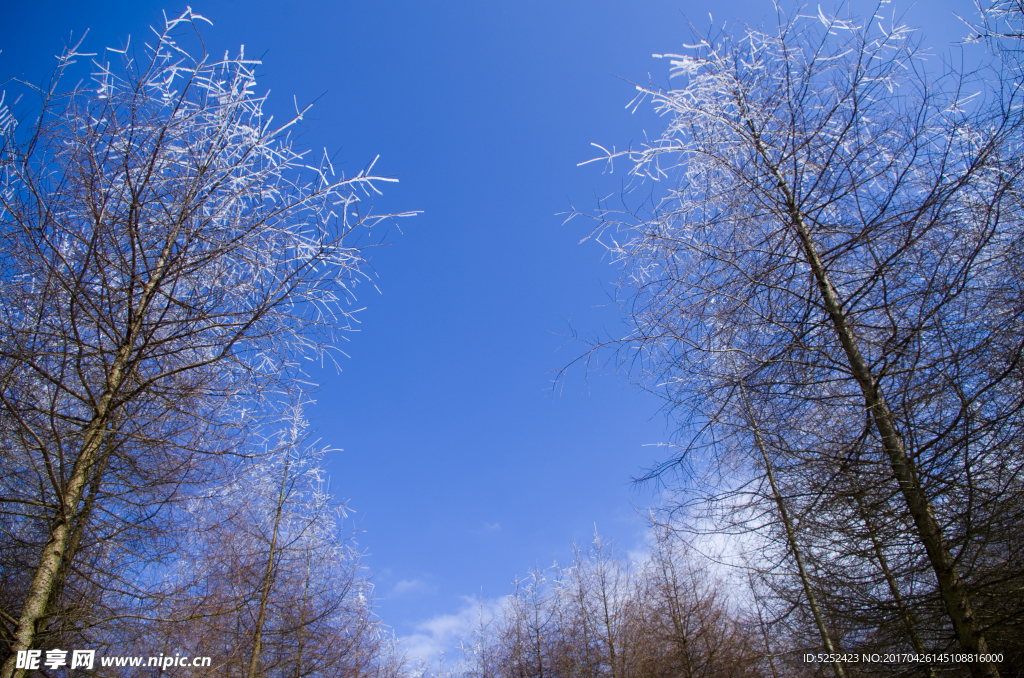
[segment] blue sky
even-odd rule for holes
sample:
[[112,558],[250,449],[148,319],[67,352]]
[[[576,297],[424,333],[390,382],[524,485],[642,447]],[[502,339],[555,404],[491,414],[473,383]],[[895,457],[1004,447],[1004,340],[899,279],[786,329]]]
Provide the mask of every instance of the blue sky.
[[[214,54],[244,46],[247,56],[261,57],[260,86],[271,89],[271,110],[283,119],[297,102],[315,102],[302,142],[335,154],[335,166],[354,173],[380,154],[376,171],[399,179],[377,200],[377,211],[423,210],[423,214],[374,236],[389,245],[369,251],[379,293],[367,285],[360,292],[360,331],[350,336],[341,373],[318,371],[318,405],[309,412],[324,443],[344,449],[329,462],[333,492],[351,502],[385,621],[417,648],[435,647],[472,618],[466,597],[499,598],[530,566],[568,559],[573,539],[586,541],[596,527],[626,550],[640,547],[644,523],[637,510],[652,503],[652,490],[632,486],[629,479],[660,459],[671,429],[655,399],[610,370],[571,370],[560,391],[552,391],[553,372],[569,363],[583,348],[566,340],[570,326],[585,335],[621,332],[619,312],[609,302],[617,275],[598,243],[584,242],[588,224],[557,216],[572,204],[584,210],[619,189],[624,173],[604,174],[601,164],[576,166],[595,155],[591,142],[621,148],[660,132],[662,123],[647,110],[627,111],[636,83],[667,83],[667,62],[651,59],[651,53],[678,52],[689,39],[688,20],[699,30],[737,18],[754,24],[773,19],[771,0],[560,0],[400,2],[195,0],[192,9],[215,22],[201,33]],[[185,6],[142,1],[85,3],[62,1],[8,6],[0,31],[0,76],[39,80],[70,35],[89,29],[87,52],[135,38]],[[971,0],[896,5],[938,50],[964,34],[952,13],[972,15]]]

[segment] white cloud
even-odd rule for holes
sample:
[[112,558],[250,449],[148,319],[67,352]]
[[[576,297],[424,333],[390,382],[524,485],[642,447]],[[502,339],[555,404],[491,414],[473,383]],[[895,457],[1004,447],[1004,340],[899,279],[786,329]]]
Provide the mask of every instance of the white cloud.
[[404,650],[413,665],[423,662],[429,666],[436,666],[443,654],[446,665],[450,666],[458,662],[462,655],[461,642],[473,643],[473,634],[479,629],[482,619],[484,624],[490,623],[496,616],[500,615],[507,601],[506,597],[488,599],[469,597],[462,597],[462,604],[457,612],[438,615],[416,624],[414,633],[399,638],[400,647]]

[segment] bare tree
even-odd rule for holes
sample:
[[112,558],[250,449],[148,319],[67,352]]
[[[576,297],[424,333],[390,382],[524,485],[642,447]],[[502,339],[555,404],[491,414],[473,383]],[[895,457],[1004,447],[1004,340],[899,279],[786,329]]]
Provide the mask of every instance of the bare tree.
[[[269,384],[286,377],[298,355],[329,355],[338,331],[348,324],[353,288],[361,276],[362,254],[350,241],[354,230],[377,222],[360,205],[359,191],[371,197],[382,179],[367,172],[336,179],[327,158],[317,162],[295,147],[288,133],[304,114],[278,127],[263,113],[264,97],[255,93],[254,59],[193,57],[172,36],[204,19],[190,12],[168,22],[139,55],[125,48],[121,64],[94,61],[88,83],[64,92],[61,78],[83,56],[76,46],[65,51],[29,122],[19,122],[7,112],[0,116],[0,248],[4,253],[0,300],[0,419],[5,466],[19,475],[3,481],[3,512],[17,518],[5,526],[3,549],[14,556],[4,568],[3,678],[17,675],[15,653],[32,647],[61,621],[57,607],[74,579],[82,593],[93,582],[113,581],[110,553],[142,570],[141,560],[165,559],[171,548],[156,527],[191,488],[218,474],[216,458],[226,451]],[[126,574],[119,595],[146,596],[146,592]],[[142,537],[146,552],[125,556],[131,537]]]
[[325,449],[307,440],[306,424],[300,403],[291,402],[281,414],[282,421],[268,424],[269,434],[251,450],[237,450],[241,457],[232,476],[203,496],[188,500],[191,523],[180,515],[174,527],[183,534],[176,557],[152,573],[174,594],[147,602],[148,616],[132,618],[130,629],[106,628],[108,637],[148,654],[183,652],[214,657],[216,663],[200,675],[265,676],[292,678],[327,676],[363,677],[398,673],[402,663],[384,626],[372,611],[373,587],[364,576],[351,531],[343,529],[344,508],[326,490],[326,478],[321,463]]
[[[527,581],[517,581],[503,619],[494,620],[490,655],[496,662],[496,675],[517,678],[536,676],[592,678],[746,677],[755,678],[764,675],[759,666],[765,640],[727,593],[727,588],[695,560],[688,557],[680,542],[661,529],[652,543],[643,564],[626,562],[599,534],[587,549],[575,547],[572,563],[543,572],[535,571]],[[478,670],[471,668],[459,675],[479,675]]]
[[463,654],[463,670],[459,675],[469,678],[493,678],[498,675],[499,669],[496,663],[496,654],[494,644],[494,630],[495,620],[486,607],[484,600],[480,598],[477,602],[477,623],[470,638],[463,641],[461,649]]
[[506,612],[505,622],[499,636],[501,657],[500,661],[507,676],[518,678],[543,678],[552,675],[550,653],[554,611],[551,603],[553,599],[548,580],[543,570],[535,567],[526,579],[516,581]]
[[[861,23],[820,14],[816,17],[780,18],[774,34],[747,28],[701,40],[687,55],[669,55],[676,89],[639,88],[670,121],[663,136],[640,149],[608,155],[633,160],[632,176],[655,187],[638,207],[627,190],[624,210],[601,204],[598,231],[626,267],[635,332],[619,343],[635,350],[688,425],[685,451],[717,449],[762,457],[757,444],[720,446],[740,433],[750,440],[749,401],[772,405],[774,448],[794,458],[793,470],[806,469],[875,496],[895,492],[917,548],[922,549],[957,644],[980,659],[968,665],[974,676],[999,676],[988,639],[1002,635],[1016,614],[986,604],[993,566],[1005,580],[1021,581],[1022,571],[1002,557],[1017,540],[973,507],[984,505],[1017,515],[1022,468],[1024,315],[1018,248],[1021,241],[1018,140],[1020,95],[1015,85],[999,82],[985,95],[971,100],[965,88],[984,86],[951,72],[934,78],[925,73],[908,28],[878,16]],[[821,544],[834,558],[849,554],[837,534],[822,521]],[[819,482],[821,507],[840,510],[827,483]],[[657,471],[698,464],[686,452]],[[874,552],[870,567],[892,572],[888,561]],[[887,478],[882,486],[863,485],[868,478]],[[851,460],[873,473],[851,471]]]
[[[813,586],[804,560],[803,551],[798,539],[795,527],[789,513],[786,500],[779,488],[769,453],[758,422],[752,414],[740,384],[740,401],[750,417],[748,425],[753,435],[753,441],[764,467],[764,474],[771,492],[771,497],[778,511],[778,518],[783,527],[786,539],[786,544],[796,566],[799,580],[826,653],[837,657],[841,649],[834,642],[817,600],[817,595]],[[846,672],[843,661],[835,659],[830,662],[836,678],[846,678]]]
[[[763,628],[750,622],[725,583],[717,578],[710,568],[711,563],[696,556],[686,543],[666,525],[655,523],[652,529],[647,560],[642,573],[643,591],[634,604],[647,610],[647,620],[641,623],[639,636],[659,641],[660,646],[654,653],[650,674],[656,676],[680,676],[687,678],[761,675],[759,665],[764,654],[762,647],[770,641]],[[769,668],[775,665],[769,657]]]
[[360,558],[350,535],[343,530],[344,505],[336,503],[326,488],[326,478],[321,463],[326,449],[308,440],[302,402],[288,403],[281,426],[268,438],[265,448],[242,465],[236,478],[202,501],[195,500],[195,546],[175,564],[169,573],[201,584],[201,588],[174,600],[166,622],[154,625],[148,635],[174,639],[184,625],[175,620],[192,619],[188,625],[201,629],[199,645],[210,649],[230,647],[233,651],[214,672],[225,669],[233,675],[294,677],[332,675],[358,677],[374,675],[391,664],[389,644],[383,625],[372,612],[372,587],[360,571]]

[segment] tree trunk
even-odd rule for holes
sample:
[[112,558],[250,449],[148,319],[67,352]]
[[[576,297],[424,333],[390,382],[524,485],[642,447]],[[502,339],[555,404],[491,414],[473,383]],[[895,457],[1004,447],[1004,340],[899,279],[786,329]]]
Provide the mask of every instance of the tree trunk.
[[290,460],[286,459],[284,466],[278,500],[276,507],[268,558],[260,594],[260,605],[254,634],[253,647],[247,674],[247,678],[256,678],[259,659],[261,651],[262,639],[274,574],[274,559],[285,498]]
[[[833,642],[822,615],[804,563],[803,557],[796,538],[796,533],[775,479],[772,465],[757,424],[747,406],[741,387],[741,396],[752,422],[755,441],[765,466],[767,478],[786,534],[787,543],[796,563],[800,580],[826,653],[832,655],[838,654],[837,648]],[[848,678],[842,662],[832,661],[831,665],[836,678]]]
[[52,525],[48,539],[43,549],[26,597],[10,648],[10,654],[4,664],[1,675],[5,678],[22,678],[26,670],[15,668],[17,653],[31,648],[35,638],[37,625],[44,617],[53,592],[60,579],[60,574],[66,567],[65,561],[69,554],[69,547],[79,516],[79,506],[97,460],[106,429],[107,412],[111,398],[109,390],[101,399],[97,412],[87,428],[82,451],[72,468],[72,473],[62,494],[59,510]]
[[165,273],[173,244],[179,229],[175,227],[166,242],[154,266],[152,275],[143,288],[136,307],[129,310],[127,330],[114,358],[101,396],[95,406],[93,417],[84,431],[82,449],[74,463],[67,484],[60,493],[60,506],[52,524],[47,542],[44,546],[16,627],[10,653],[0,672],[0,678],[23,678],[25,670],[16,668],[17,653],[31,648],[35,639],[37,625],[44,617],[52,595],[60,579],[60,573],[70,567],[70,562],[64,562],[74,556],[69,551],[77,520],[81,515],[80,507],[86,487],[92,481],[98,487],[102,479],[93,474],[103,456],[101,452],[108,426],[115,416],[115,397],[127,378],[131,356],[151,302]]
[[768,634],[768,630],[763,617],[758,597],[753,580],[752,575],[750,575],[749,584],[755,609],[757,613],[758,620],[762,638],[765,646],[766,655],[773,678],[780,678],[775,664],[774,657]]
[[673,641],[682,657],[685,671],[683,678],[694,678],[695,673],[689,643],[688,632],[678,594],[679,587],[675,564],[671,559],[669,551],[670,546],[667,535],[658,535],[658,542],[655,547],[659,550],[657,558],[668,609],[668,613],[672,623],[674,634]]
[[[869,516],[859,491],[855,497],[861,516],[869,535],[880,568],[886,580],[897,607],[900,616],[907,630],[916,653],[922,655],[927,654],[924,644],[917,630],[916,624],[912,614],[905,604],[895,578],[889,566],[888,562],[873,526],[871,525]],[[925,672],[929,678],[937,678],[933,667],[930,663],[925,666]]]
[[[757,151],[770,170],[784,199],[790,222],[800,241],[807,261],[815,278],[823,303],[847,358],[849,367],[861,390],[894,474],[936,575],[939,591],[953,625],[958,642],[965,653],[987,655],[989,650],[985,637],[978,623],[968,596],[929,500],[917,476],[916,467],[907,454],[894,417],[875,378],[862,354],[837,293],[831,282],[791,189],[778,168],[773,164],[755,129],[749,124]],[[968,665],[974,678],[999,678],[998,668],[992,662],[973,662]]]

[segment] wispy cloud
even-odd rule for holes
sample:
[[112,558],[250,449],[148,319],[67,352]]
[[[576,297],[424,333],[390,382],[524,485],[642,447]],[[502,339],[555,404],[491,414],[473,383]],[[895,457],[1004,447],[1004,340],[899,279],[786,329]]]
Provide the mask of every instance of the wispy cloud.
[[464,596],[459,610],[453,613],[437,615],[415,625],[413,633],[399,638],[399,643],[413,664],[422,662],[428,666],[436,666],[443,655],[446,665],[457,663],[462,656],[461,647],[462,642],[472,643],[474,635],[482,624],[486,626],[501,614],[507,602],[507,597],[487,599]]
[[501,526],[499,522],[490,522],[484,521],[481,526],[472,529],[471,533],[477,536],[495,535],[501,533]]
[[389,592],[389,596],[395,598],[403,596],[419,594],[432,593],[438,588],[420,579],[414,579],[412,580],[402,580],[396,583]]

